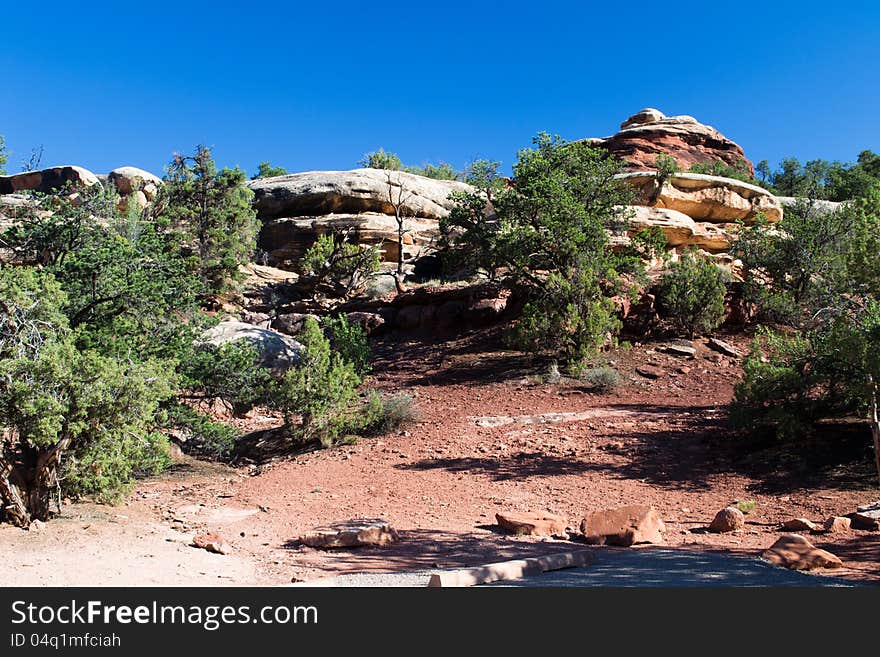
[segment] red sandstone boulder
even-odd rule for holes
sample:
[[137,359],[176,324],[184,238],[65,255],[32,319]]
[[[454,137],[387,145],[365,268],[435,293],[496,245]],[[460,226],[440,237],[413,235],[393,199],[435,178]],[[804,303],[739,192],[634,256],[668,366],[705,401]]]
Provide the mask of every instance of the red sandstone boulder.
[[810,570],[820,568],[837,568],[843,565],[842,561],[836,556],[826,550],[818,549],[804,537],[798,534],[786,534],[779,538],[768,550],[763,553],[762,557],[775,565],[794,570]]
[[514,512],[497,512],[495,516],[500,528],[506,532],[517,535],[552,536],[565,535],[567,523],[565,518],[553,514],[541,512]]
[[629,506],[616,509],[598,511],[587,514],[581,522],[580,528],[587,542],[591,544],[603,544],[623,546],[630,546],[637,543],[660,543],[664,541],[662,534],[666,526],[652,506]]
[[745,520],[744,515],[738,508],[730,506],[723,509],[717,513],[709,527],[709,531],[717,533],[725,533],[743,529],[745,525]]
[[218,534],[211,532],[197,534],[194,538],[191,545],[197,548],[204,549],[210,552],[224,555],[230,553],[230,548]]

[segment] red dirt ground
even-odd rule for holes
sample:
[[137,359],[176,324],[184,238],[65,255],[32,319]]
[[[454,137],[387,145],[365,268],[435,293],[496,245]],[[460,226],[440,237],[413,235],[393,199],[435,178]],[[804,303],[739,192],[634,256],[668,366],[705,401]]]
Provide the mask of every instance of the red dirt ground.
[[[164,477],[142,482],[121,511],[124,516],[186,537],[205,529],[219,532],[233,548],[231,559],[250,565],[234,583],[285,583],[347,572],[394,571],[486,563],[529,553],[574,549],[572,542],[509,537],[496,533],[494,513],[500,509],[545,510],[567,517],[574,529],[585,511],[632,504],[652,504],[667,524],[667,545],[686,549],[717,550],[756,555],[775,542],[781,521],[802,516],[820,523],[828,515],[843,515],[880,496],[871,462],[869,437],[851,428],[831,440],[786,445],[737,437],[727,425],[725,408],[740,372],[737,360],[720,356],[701,343],[694,361],[654,352],[655,344],[636,345],[607,356],[624,376],[624,385],[609,394],[596,394],[581,382],[542,383],[542,365],[514,353],[497,350],[498,331],[482,331],[442,342],[386,337],[376,345],[373,385],[414,395],[421,420],[392,435],[289,458],[228,468],[187,459]],[[385,518],[401,532],[401,542],[390,547],[323,551],[300,546],[296,537],[315,526],[356,517]],[[811,537],[814,543],[839,555],[847,565],[838,575],[880,582],[880,532],[854,532]],[[703,531],[716,512],[736,499],[756,501],[743,532],[717,535]],[[650,361],[664,373],[654,381],[635,373],[635,367]],[[248,426],[267,428],[277,423],[276,418],[251,418]],[[727,339],[745,347],[745,337]]]

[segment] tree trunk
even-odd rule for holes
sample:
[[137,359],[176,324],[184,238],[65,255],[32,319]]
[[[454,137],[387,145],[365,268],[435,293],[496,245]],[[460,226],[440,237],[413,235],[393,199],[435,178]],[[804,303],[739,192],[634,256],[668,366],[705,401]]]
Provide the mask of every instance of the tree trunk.
[[397,271],[398,277],[401,277],[403,273],[404,255],[403,251],[404,243],[403,244],[404,229],[403,218],[397,215],[398,231],[398,243],[397,266]]
[[31,515],[22,497],[19,487],[10,480],[14,467],[0,456],[0,499],[3,503],[3,512],[0,517],[18,527],[27,527],[31,520]]
[[880,478],[880,417],[878,417],[878,411],[877,388],[875,383],[871,379],[870,417],[869,420],[872,436],[875,460],[875,466],[877,470],[878,478]]
[[69,444],[69,439],[65,439],[48,450],[29,454],[30,458],[24,458],[25,462],[17,464],[0,455],[0,499],[3,505],[3,518],[12,524],[21,527],[28,527],[33,520],[45,521],[49,518],[53,490],[57,488],[57,473],[60,457]]

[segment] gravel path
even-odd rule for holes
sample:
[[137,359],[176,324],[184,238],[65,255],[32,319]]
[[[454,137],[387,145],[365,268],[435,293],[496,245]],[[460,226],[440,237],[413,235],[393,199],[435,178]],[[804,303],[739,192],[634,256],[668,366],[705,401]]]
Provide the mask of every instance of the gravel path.
[[[596,551],[596,562],[588,567],[569,569],[546,573],[521,580],[496,582],[485,586],[526,587],[703,587],[707,586],[750,587],[805,587],[854,586],[853,582],[834,577],[810,575],[777,567],[755,558],[663,549],[649,549],[627,550],[604,549]],[[426,587],[431,571],[420,571],[407,573],[353,574],[320,580],[306,585],[341,587]]]

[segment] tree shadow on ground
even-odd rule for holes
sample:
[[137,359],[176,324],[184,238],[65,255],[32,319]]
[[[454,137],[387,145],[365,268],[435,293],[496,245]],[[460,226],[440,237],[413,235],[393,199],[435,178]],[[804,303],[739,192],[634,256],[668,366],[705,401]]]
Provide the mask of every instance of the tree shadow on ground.
[[[622,404],[605,407],[611,410],[627,410],[644,416],[615,418],[634,427],[618,430],[611,423],[608,430],[597,430],[600,448],[575,456],[549,453],[535,448],[510,455],[427,459],[395,466],[399,469],[422,471],[441,469],[457,473],[479,474],[500,481],[514,481],[537,477],[599,473],[623,479],[639,480],[661,487],[685,490],[709,490],[715,477],[733,474],[747,476],[754,481],[749,490],[765,494],[782,494],[815,487],[835,488],[843,490],[876,488],[876,474],[873,470],[869,434],[866,427],[855,425],[831,428],[796,441],[780,441],[768,436],[750,436],[730,430],[726,416],[715,407],[697,406],[682,407],[653,405]],[[675,418],[674,427],[664,422],[662,428],[645,427],[640,421],[652,417]]]
[[540,373],[549,364],[546,359],[523,353],[505,350],[503,346],[500,327],[492,327],[482,330],[469,331],[453,336],[438,336],[426,333],[410,335],[389,334],[380,338],[373,344],[374,358],[372,362],[374,374],[378,376],[403,376],[408,386],[470,385],[477,386],[520,379]]
[[[385,546],[366,546],[354,548],[340,548],[332,550],[334,558],[331,565],[325,567],[334,574],[346,572],[387,572],[421,570],[432,570],[482,565],[490,563],[582,549],[585,545],[564,541],[515,538],[494,532],[460,533],[436,530],[417,529],[399,531],[399,542]],[[285,543],[283,547],[297,554],[297,564],[309,566],[308,555],[326,552],[304,546],[299,540],[293,539]]]

